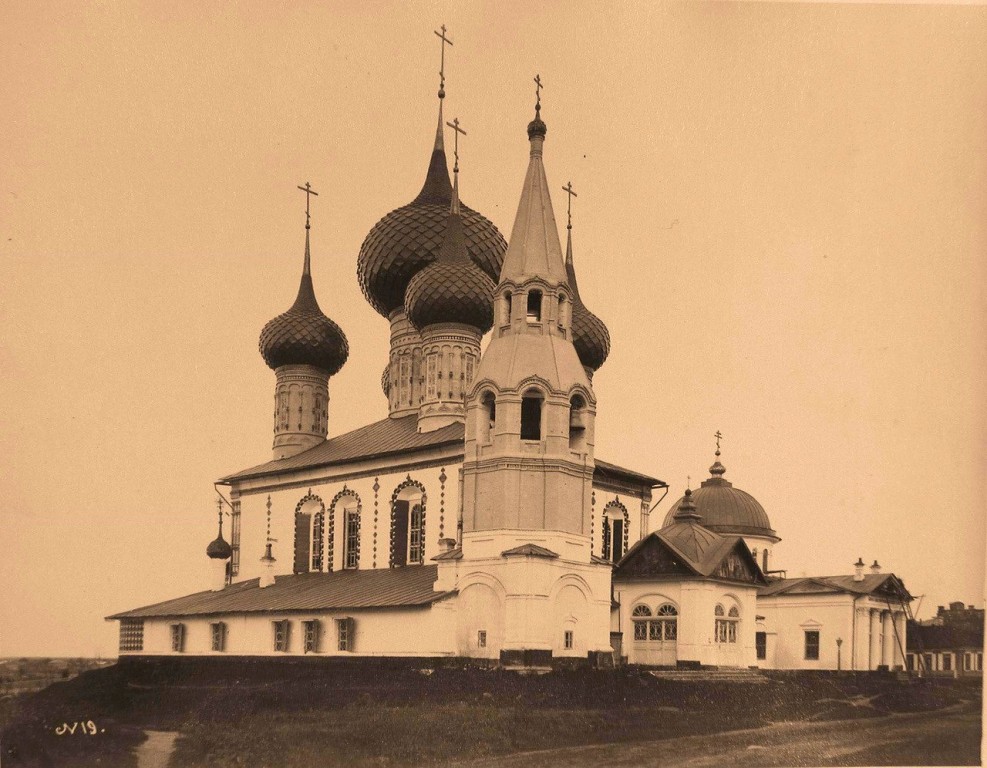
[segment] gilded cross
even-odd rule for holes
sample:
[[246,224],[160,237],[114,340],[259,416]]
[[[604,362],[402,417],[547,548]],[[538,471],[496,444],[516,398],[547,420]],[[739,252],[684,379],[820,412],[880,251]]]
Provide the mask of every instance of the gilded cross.
[[441,42],[440,84],[440,97],[444,97],[444,54],[446,43],[452,47],[453,43],[446,35],[447,28],[444,24],[440,27],[441,33],[438,31],[434,31],[434,34],[440,38]]
[[540,92],[543,87],[540,79],[540,75],[536,74],[534,81],[536,84],[536,110],[540,110]]
[[467,135],[465,131],[460,126],[458,118],[454,118],[453,122],[447,122],[446,125],[455,131],[454,154],[454,172],[458,174],[458,136],[461,134],[465,136]]
[[577,193],[573,190],[571,182],[570,180],[564,188],[562,189],[568,193],[568,203],[567,208],[568,220],[567,229],[571,230],[572,226],[571,221],[571,203],[573,197],[578,197]]
[[298,186],[299,189],[306,193],[306,229],[310,229],[310,197],[313,195],[318,196],[318,193],[311,189],[311,184],[308,181],[304,187]]

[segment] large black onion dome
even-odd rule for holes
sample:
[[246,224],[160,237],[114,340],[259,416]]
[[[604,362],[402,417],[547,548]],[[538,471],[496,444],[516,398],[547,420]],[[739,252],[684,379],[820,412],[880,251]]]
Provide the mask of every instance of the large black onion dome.
[[[452,189],[440,130],[437,135],[424,185],[414,201],[389,213],[376,223],[365,238],[358,256],[357,273],[359,282],[365,296],[376,311],[385,317],[404,304],[405,293],[412,278],[424,267],[436,259],[444,239],[451,203]],[[494,281],[498,281],[508,244],[495,225],[478,212],[460,205],[466,250],[470,259]]]
[[437,260],[426,266],[412,278],[406,291],[404,305],[409,319],[420,330],[430,325],[441,323],[459,323],[475,327],[484,335],[493,325],[493,303],[496,284],[488,275],[465,256],[465,247],[462,221],[458,214],[449,214],[446,238]]
[[598,370],[606,360],[609,354],[611,343],[608,329],[601,319],[584,306],[579,294],[572,256],[571,229],[567,243],[566,267],[567,279],[573,294],[572,311],[572,340],[581,363],[594,371]]
[[348,342],[343,332],[337,324],[323,314],[317,302],[308,265],[308,244],[306,241],[306,265],[295,302],[288,311],[274,318],[264,326],[259,339],[259,349],[267,365],[274,370],[284,365],[310,365],[324,370],[331,376],[340,370],[348,356]]

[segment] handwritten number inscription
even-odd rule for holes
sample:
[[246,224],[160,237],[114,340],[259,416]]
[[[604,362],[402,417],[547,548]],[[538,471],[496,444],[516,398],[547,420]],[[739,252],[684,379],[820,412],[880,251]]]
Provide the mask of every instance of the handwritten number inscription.
[[77,721],[70,724],[66,722],[55,728],[55,734],[59,736],[76,734],[88,736],[93,736],[99,733],[105,733],[105,729],[99,729],[95,722],[91,720],[85,721]]

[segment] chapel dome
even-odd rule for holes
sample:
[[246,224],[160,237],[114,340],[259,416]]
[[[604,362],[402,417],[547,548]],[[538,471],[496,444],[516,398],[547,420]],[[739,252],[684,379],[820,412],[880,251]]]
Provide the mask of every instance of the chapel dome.
[[229,559],[232,555],[232,548],[230,544],[226,542],[221,534],[207,546],[206,555],[211,559],[218,559],[222,560]]
[[[736,488],[722,476],[726,470],[718,460],[710,467],[711,477],[701,483],[700,487],[692,491],[691,500],[695,506],[702,526],[720,534],[759,536],[779,540],[762,505],[752,496],[743,490]],[[664,519],[663,527],[676,523],[675,516],[686,497],[684,496],[673,504]]]
[[571,317],[572,340],[581,364],[593,371],[599,370],[608,357],[611,343],[608,329],[601,319],[594,314],[583,304],[579,292],[575,273],[572,252],[571,222],[567,239],[566,267],[567,279],[573,294]]
[[259,339],[259,349],[267,365],[273,369],[286,365],[310,365],[326,371],[330,376],[339,371],[348,357],[348,342],[341,328],[322,312],[316,300],[310,274],[306,271],[303,275],[296,300],[290,309],[270,321],[264,326]]
[[[357,266],[358,280],[365,296],[376,311],[385,317],[404,305],[405,293],[412,278],[425,266],[435,260],[444,240],[449,214],[452,192],[441,134],[439,130],[424,184],[419,194],[412,202],[389,213],[374,225],[361,245]],[[479,213],[461,204],[461,212],[467,253],[472,261],[495,282],[499,279],[507,244],[497,227]]]

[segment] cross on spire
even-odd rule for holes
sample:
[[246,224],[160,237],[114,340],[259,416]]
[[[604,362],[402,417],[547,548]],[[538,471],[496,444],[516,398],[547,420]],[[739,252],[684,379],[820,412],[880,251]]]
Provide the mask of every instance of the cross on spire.
[[540,110],[540,92],[543,87],[540,79],[540,75],[536,74],[534,78],[534,82],[536,83],[536,112]]
[[572,187],[571,179],[563,189],[568,195],[567,211],[568,219],[567,229],[570,230],[572,229],[571,209],[572,197],[579,197]]
[[310,197],[313,195],[318,196],[318,193],[311,189],[310,183],[306,182],[305,186],[296,187],[306,193],[306,229],[310,229]]
[[714,435],[716,439],[716,448],[715,455],[718,456],[720,455],[720,441],[723,437],[720,431],[718,429]]
[[444,53],[446,44],[452,46],[453,42],[446,35],[447,28],[444,24],[440,27],[441,33],[438,30],[433,33],[441,39],[440,82],[439,99],[444,98],[445,94],[444,89]]
[[451,122],[447,122],[446,125],[454,130],[455,134],[454,149],[454,173],[458,173],[458,137],[460,134],[466,136],[467,134],[461,127],[457,117]]

